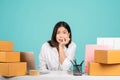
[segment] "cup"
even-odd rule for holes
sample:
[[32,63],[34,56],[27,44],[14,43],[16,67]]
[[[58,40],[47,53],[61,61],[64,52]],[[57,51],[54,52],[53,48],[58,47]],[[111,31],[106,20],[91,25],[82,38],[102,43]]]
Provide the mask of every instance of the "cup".
[[76,76],[82,76],[82,65],[73,65],[73,75]]

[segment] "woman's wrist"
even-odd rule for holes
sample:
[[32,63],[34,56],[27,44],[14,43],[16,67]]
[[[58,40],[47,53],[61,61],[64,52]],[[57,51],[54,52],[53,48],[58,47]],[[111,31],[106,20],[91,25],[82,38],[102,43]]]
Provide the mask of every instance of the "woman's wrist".
[[64,45],[59,44],[59,54],[65,53],[64,52]]
[[59,44],[59,49],[64,49],[64,44]]

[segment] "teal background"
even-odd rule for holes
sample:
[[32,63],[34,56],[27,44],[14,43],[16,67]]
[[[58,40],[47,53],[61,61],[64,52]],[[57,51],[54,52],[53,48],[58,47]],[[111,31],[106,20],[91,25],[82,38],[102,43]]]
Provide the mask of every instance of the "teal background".
[[38,66],[39,62],[38,57],[42,44],[47,41],[51,38],[53,28],[55,24],[59,21],[65,21],[70,25],[72,32],[72,36],[73,40],[77,45],[76,57],[78,62],[79,62],[84,59],[85,55],[85,45],[88,44],[96,44],[96,41],[97,37],[119,37],[120,35],[120,0],[0,0],[0,40],[6,40],[13,41],[14,43],[14,50],[17,51],[34,51],[35,55],[36,66],[38,69]]

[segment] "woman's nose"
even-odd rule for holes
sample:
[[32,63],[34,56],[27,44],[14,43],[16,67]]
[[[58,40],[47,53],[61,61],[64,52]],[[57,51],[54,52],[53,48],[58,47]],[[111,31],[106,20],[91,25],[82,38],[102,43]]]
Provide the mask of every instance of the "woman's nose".
[[62,38],[65,36],[62,34],[59,35],[61,39]]

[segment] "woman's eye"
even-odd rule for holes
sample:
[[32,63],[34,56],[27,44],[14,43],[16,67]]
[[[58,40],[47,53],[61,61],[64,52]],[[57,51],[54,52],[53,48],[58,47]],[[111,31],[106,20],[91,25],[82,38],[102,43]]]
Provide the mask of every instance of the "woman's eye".
[[63,34],[66,34],[68,32],[63,32]]
[[57,32],[57,34],[60,34],[60,32]]

